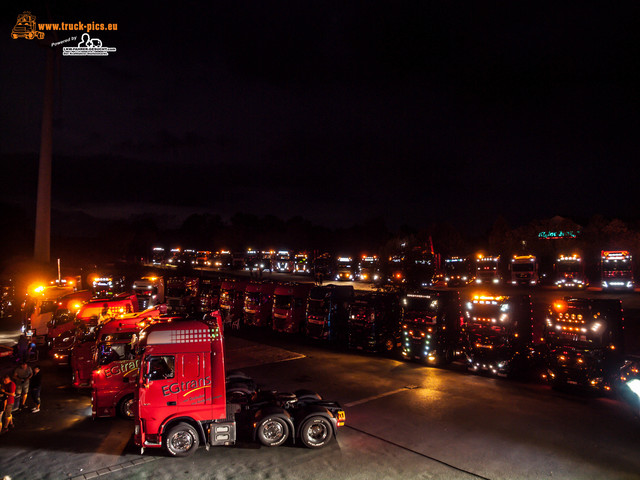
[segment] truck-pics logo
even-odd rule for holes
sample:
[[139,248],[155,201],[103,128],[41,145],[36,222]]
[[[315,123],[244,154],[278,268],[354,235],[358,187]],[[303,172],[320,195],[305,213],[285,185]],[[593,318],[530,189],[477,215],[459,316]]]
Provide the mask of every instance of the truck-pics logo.
[[35,15],[32,15],[28,10],[17,16],[17,21],[11,32],[11,37],[14,39],[22,38],[29,39],[44,39],[44,32],[39,31],[37,28]]
[[194,380],[180,382],[176,382],[162,387],[162,392],[163,396],[168,396],[172,394],[177,394],[183,392],[185,396],[200,388],[211,385],[211,379],[210,375],[205,377]]
[[126,361],[118,362],[112,366],[107,368],[103,369],[103,371],[105,378],[109,378],[113,376],[122,375],[123,377],[133,373],[137,372],[139,368],[139,360],[128,360]]

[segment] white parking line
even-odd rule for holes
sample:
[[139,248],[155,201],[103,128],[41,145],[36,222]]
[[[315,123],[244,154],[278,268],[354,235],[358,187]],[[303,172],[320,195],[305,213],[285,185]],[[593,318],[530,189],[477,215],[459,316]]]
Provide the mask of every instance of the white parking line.
[[388,396],[396,394],[411,389],[410,387],[402,387],[402,388],[387,392],[383,393],[373,396],[358,400],[344,404],[344,406],[348,408],[369,402],[375,400]]

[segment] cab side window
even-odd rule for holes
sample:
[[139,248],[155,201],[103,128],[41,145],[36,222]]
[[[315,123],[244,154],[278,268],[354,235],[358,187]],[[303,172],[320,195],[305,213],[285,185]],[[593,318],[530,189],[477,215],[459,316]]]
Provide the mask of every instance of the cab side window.
[[158,380],[175,378],[175,356],[152,356],[147,359],[148,364],[147,369],[149,380]]

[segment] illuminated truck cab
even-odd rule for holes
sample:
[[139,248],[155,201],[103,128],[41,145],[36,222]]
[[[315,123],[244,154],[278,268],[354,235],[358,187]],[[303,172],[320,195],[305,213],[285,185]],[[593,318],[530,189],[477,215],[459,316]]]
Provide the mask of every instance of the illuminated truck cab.
[[257,327],[270,327],[272,319],[273,296],[276,288],[275,284],[266,282],[264,283],[249,283],[245,289],[243,313],[245,325]]
[[355,281],[355,275],[353,259],[350,257],[338,257],[336,271],[335,280],[340,281]]
[[526,286],[524,285],[533,286],[539,284],[538,265],[537,258],[533,255],[516,256],[512,258],[510,266],[511,276],[511,283],[514,285]]
[[239,328],[243,317],[244,299],[244,294],[247,284],[246,280],[226,280],[221,283],[219,305],[222,318],[224,324],[235,328]]
[[307,302],[305,334],[308,338],[346,345],[347,341],[347,327],[349,311],[349,306],[354,297],[354,288],[350,285],[315,286],[310,290]]
[[476,262],[476,274],[475,283],[480,284],[497,284],[501,283],[501,278],[499,270],[499,264],[500,256],[490,256],[478,255]]
[[358,268],[357,280],[364,282],[371,283],[379,281],[380,275],[379,260],[377,256],[371,256],[363,255],[360,260]]
[[561,289],[586,289],[588,282],[585,273],[585,269],[583,260],[578,254],[574,254],[570,255],[560,255],[556,261],[555,268],[556,277],[554,282],[556,286]]
[[372,293],[356,298],[349,308],[348,333],[348,348],[374,352],[390,353],[400,345],[400,316],[399,295],[395,293]]
[[199,311],[204,313],[219,309],[221,287],[222,283],[220,280],[210,279],[204,279],[200,281],[199,288],[198,297]]
[[610,290],[633,290],[635,287],[632,258],[631,254],[627,251],[601,251],[601,276],[602,288]]
[[447,286],[466,286],[474,280],[474,275],[472,271],[469,259],[460,257],[446,258],[444,267],[445,273],[445,281]]
[[165,296],[167,306],[170,312],[179,313],[183,313],[192,312],[198,309],[197,300],[198,302],[199,279],[191,277],[171,277],[167,280]]
[[51,320],[47,323],[48,333],[47,332],[50,347],[56,339],[65,332],[74,328],[74,322],[77,312],[81,309],[82,305],[91,299],[92,293],[86,289],[68,294],[58,299],[57,306]]
[[272,313],[273,321],[272,327],[274,331],[285,333],[300,333],[304,324],[307,301],[308,294],[312,286],[309,284],[288,284],[277,286],[274,292],[274,300]]
[[623,363],[624,343],[624,321],[621,301],[609,299],[592,299],[567,298],[556,301],[550,306],[546,320],[545,338],[548,345],[547,362],[547,378],[553,385],[571,385],[600,390],[609,390],[617,376]]
[[542,341],[542,328],[533,322],[531,298],[527,295],[503,296],[475,295],[465,308],[465,318],[466,350],[468,369],[473,372],[485,372],[499,376],[508,376],[527,373],[533,368],[537,367],[539,354],[536,348]]
[[460,345],[461,312],[459,295],[457,291],[420,290],[406,295],[400,301],[402,331],[401,338],[403,359],[415,359],[427,362],[432,365],[442,365],[452,362]]

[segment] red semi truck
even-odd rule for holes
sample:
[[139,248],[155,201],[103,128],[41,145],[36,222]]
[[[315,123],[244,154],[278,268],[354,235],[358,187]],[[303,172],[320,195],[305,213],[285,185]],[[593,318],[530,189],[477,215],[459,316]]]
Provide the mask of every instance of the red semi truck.
[[195,452],[201,443],[207,447],[233,445],[236,441],[236,432],[247,430],[251,437],[266,446],[280,446],[288,440],[300,441],[309,448],[320,448],[328,444],[345,421],[345,412],[337,402],[323,401],[319,395],[308,391],[299,391],[293,394],[272,392],[257,392],[243,404],[227,404],[227,398],[221,316],[215,311],[206,322],[189,320],[154,324],[141,331],[137,349],[140,353],[140,373],[136,390],[134,438],[142,453],[147,448],[164,448],[170,456],[186,456]]
[[314,286],[310,284],[286,284],[277,286],[274,292],[274,300],[272,313],[273,319],[273,330],[278,332],[291,333],[300,333],[304,325],[306,313],[307,300],[311,289]]
[[219,301],[220,311],[223,321],[225,325],[230,325],[235,328],[239,328],[243,313],[244,299],[244,294],[247,284],[246,280],[237,279],[239,280],[226,280],[222,282]]
[[264,283],[251,283],[246,286],[244,300],[244,321],[245,325],[257,327],[267,327],[271,325],[273,300],[276,284],[266,282]]
[[87,369],[91,368],[92,406],[92,417],[112,417],[117,414],[125,418],[134,418],[134,403],[135,379],[139,369],[139,360],[135,356],[132,349],[132,342],[134,335],[138,334],[142,328],[156,321],[170,321],[178,317],[160,316],[167,309],[161,308],[152,308],[139,313],[126,315],[107,322],[99,332],[94,358],[85,365]]

